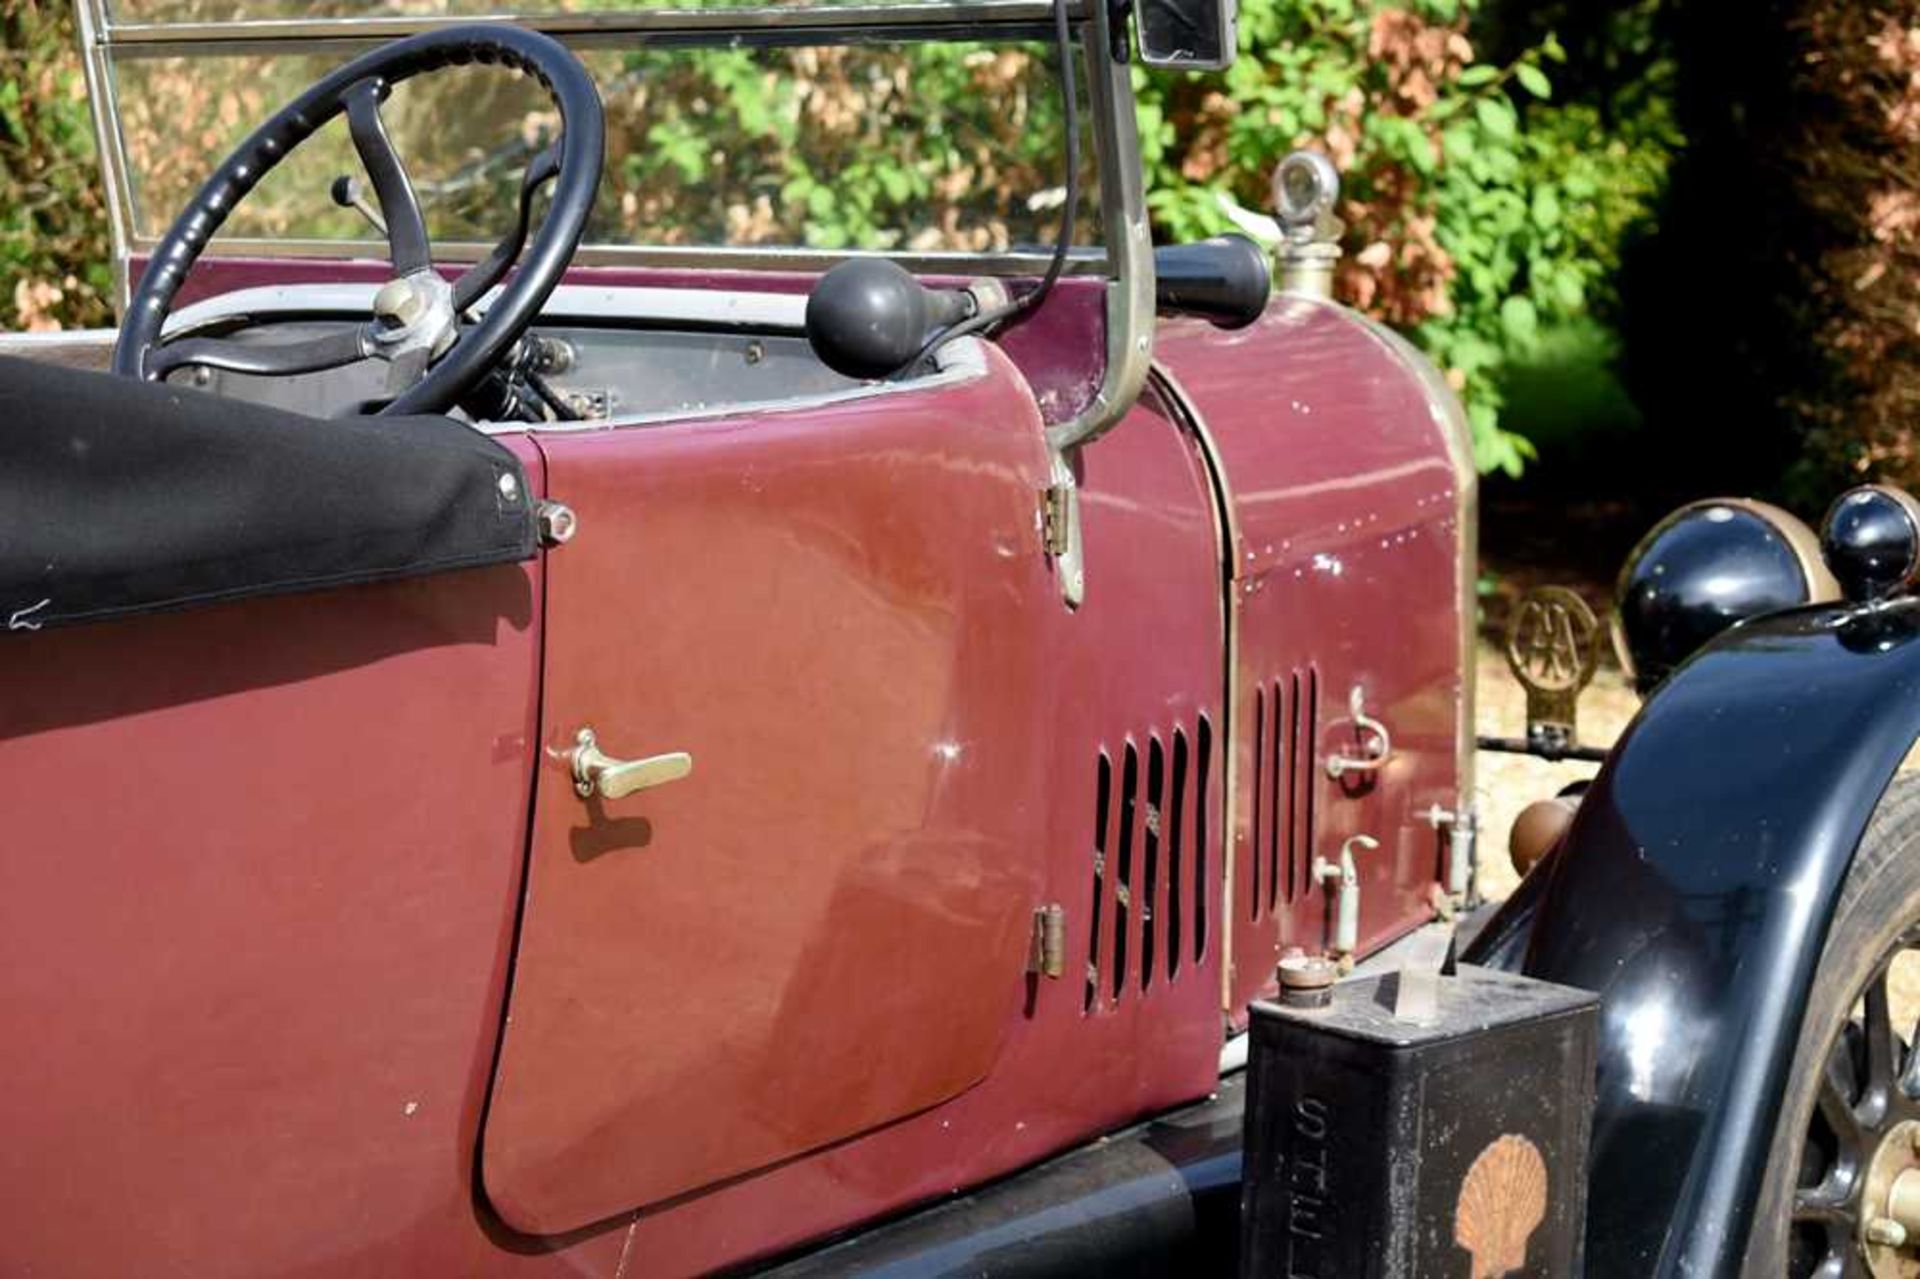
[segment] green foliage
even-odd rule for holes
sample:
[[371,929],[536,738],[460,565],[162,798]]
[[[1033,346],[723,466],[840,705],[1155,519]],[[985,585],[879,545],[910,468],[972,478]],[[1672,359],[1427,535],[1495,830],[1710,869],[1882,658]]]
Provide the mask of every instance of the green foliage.
[[99,171],[94,162],[90,118],[74,46],[70,10],[61,2],[43,6],[32,0],[0,0],[0,325],[26,328],[51,327],[58,323],[102,323],[108,318],[109,256]]
[[1676,139],[1658,118],[1641,121],[1643,137],[1614,135],[1592,105],[1536,106],[1527,111],[1524,125],[1487,127],[1475,116],[1481,135],[1470,140],[1447,130],[1448,164],[1437,180],[1437,238],[1453,257],[1458,271],[1450,289],[1451,312],[1421,322],[1414,334],[1438,363],[1462,374],[1481,467],[1517,475],[1532,443],[1498,425],[1510,370],[1538,355],[1542,335],[1617,308],[1616,280],[1627,238],[1651,219]]
[[[1516,475],[1533,454],[1532,442],[1501,423],[1508,382],[1558,330],[1612,319],[1623,248],[1658,200],[1678,138],[1663,68],[1646,57],[1648,23],[1637,18],[1582,37],[1576,66],[1555,38],[1526,23],[1490,39],[1506,51],[1483,61],[1472,36],[1484,0],[1242,0],[1240,60],[1222,78],[1134,73],[1150,208],[1160,239],[1189,240],[1228,229],[1269,205],[1268,178],[1282,155],[1302,145],[1323,148],[1344,171],[1348,254],[1337,281],[1342,298],[1410,334],[1447,373],[1468,406],[1481,468]],[[608,168],[593,235],[611,240],[978,250],[1051,241],[1058,215],[1062,121],[1049,48],[931,45],[902,48],[586,50],[609,114]],[[0,78],[0,283],[10,288],[18,322],[101,322],[107,285],[104,219],[67,7],[0,0],[6,63]],[[415,166],[437,235],[492,238],[486,221],[508,207],[520,164],[552,124],[537,93],[476,74],[409,84],[389,108],[390,124]],[[144,209],[163,218],[191,193],[205,162],[321,69],[311,57],[211,72],[205,63],[150,59],[124,81],[123,126]],[[361,229],[325,199],[328,176],[353,164],[346,138],[317,138],[244,207],[251,234],[353,235]],[[1619,74],[1591,74],[1614,57],[1635,62],[1627,96]],[[1616,6],[1631,19],[1657,0]],[[1091,234],[1089,188],[1081,234]]]
[[608,106],[610,154],[618,158],[620,176],[596,234],[634,241],[801,244],[823,248],[976,250],[1052,240],[1059,215],[1057,205],[1032,198],[1059,185],[1064,146],[1061,102],[1051,49],[1044,45],[947,44],[764,49],[643,49],[589,56]]
[[1619,117],[1585,101],[1555,102],[1554,80],[1568,55],[1549,33],[1499,65],[1478,62],[1467,32],[1480,0],[1411,0],[1398,6],[1359,0],[1244,0],[1241,57],[1220,87],[1165,76],[1137,76],[1153,213],[1161,235],[1175,240],[1218,233],[1268,203],[1265,180],[1285,152],[1303,145],[1327,150],[1344,171],[1349,258],[1338,280],[1342,297],[1407,332],[1445,369],[1466,400],[1481,468],[1517,474],[1533,454],[1531,442],[1501,425],[1506,376],[1533,355],[1546,332],[1617,307],[1615,280],[1625,243],[1650,217],[1679,138],[1664,85]]

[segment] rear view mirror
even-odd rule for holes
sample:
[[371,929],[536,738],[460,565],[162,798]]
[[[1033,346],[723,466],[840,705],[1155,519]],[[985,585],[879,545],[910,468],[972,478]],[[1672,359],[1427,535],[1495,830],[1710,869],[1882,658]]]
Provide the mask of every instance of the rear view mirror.
[[1237,0],[1137,0],[1137,29],[1142,61],[1150,67],[1195,71],[1223,69],[1233,62],[1237,45]]

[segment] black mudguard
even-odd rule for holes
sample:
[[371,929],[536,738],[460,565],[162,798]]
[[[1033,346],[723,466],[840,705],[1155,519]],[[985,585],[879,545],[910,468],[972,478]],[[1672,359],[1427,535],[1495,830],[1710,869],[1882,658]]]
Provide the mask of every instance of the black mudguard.
[[1823,607],[1765,617],[1723,634],[1658,689],[1610,755],[1563,843],[1477,938],[1466,959],[1603,994],[1588,1209],[1587,1274],[1599,1276],[1737,1275],[1742,1263],[1778,1109],[1838,894],[1869,819],[1920,727],[1920,602],[1910,600],[1877,608]]

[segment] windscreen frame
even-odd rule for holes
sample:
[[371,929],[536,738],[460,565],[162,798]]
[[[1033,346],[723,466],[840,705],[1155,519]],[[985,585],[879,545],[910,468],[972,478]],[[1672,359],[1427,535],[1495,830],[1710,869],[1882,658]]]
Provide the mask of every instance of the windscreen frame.
[[[648,9],[517,15],[441,15],[175,23],[115,21],[108,0],[76,0],[77,24],[110,211],[116,293],[122,307],[129,295],[131,259],[152,251],[159,237],[138,235],[113,63],[120,54],[163,56],[337,52],[344,58],[408,34],[480,21],[516,22],[581,48],[636,44],[693,47],[738,43],[768,44],[951,41],[1052,41],[1054,0],[958,0],[954,3],[683,10]],[[1096,0],[1064,0],[1083,75],[1099,201],[1099,246],[1070,249],[1064,271],[1107,280],[1106,364],[1099,387],[1086,410],[1049,428],[1049,442],[1059,453],[1090,441],[1111,427],[1139,395],[1151,360],[1155,284],[1125,21]],[[1032,278],[1044,273],[1051,255],[1043,250],[897,252],[888,250],[601,244],[580,249],[578,265],[749,271],[823,271],[850,257],[886,257],[919,274]],[[215,237],[210,253],[269,258],[337,259],[359,257],[358,242]],[[474,241],[435,243],[436,258],[450,264],[478,260],[492,246]]]

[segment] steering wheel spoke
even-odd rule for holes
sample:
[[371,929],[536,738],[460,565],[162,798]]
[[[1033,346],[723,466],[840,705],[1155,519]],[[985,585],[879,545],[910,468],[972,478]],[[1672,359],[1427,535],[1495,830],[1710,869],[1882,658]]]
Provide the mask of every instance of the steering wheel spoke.
[[456,313],[463,313],[504,277],[518,259],[529,233],[532,205],[539,188],[557,176],[560,170],[560,159],[556,147],[547,147],[528,161],[520,189],[516,223],[510,232],[480,261],[463,273],[454,283],[453,302]]
[[350,87],[344,96],[351,138],[368,175],[385,224],[391,262],[396,276],[406,276],[431,267],[431,254],[423,215],[408,175],[390,139],[380,113],[380,104],[387,91],[385,81],[370,77]]
[[426,350],[416,348],[398,355],[388,362],[385,384],[388,397],[397,397],[419,382],[425,375],[432,359]]
[[159,380],[179,367],[195,366],[255,376],[282,376],[323,371],[354,363],[374,354],[365,325],[298,342],[259,344],[212,338],[183,338],[154,348],[147,357],[147,375]]

